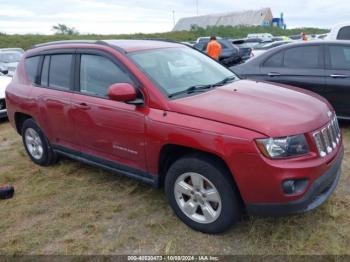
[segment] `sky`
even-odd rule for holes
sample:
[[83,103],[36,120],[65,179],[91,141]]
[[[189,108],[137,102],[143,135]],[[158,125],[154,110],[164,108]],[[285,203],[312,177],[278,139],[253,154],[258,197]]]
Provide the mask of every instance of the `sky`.
[[160,0],[0,0],[0,32],[11,34],[27,34],[31,33],[48,34],[53,34],[52,26],[58,23],[62,23],[75,28],[81,33],[111,34],[164,32],[173,30],[174,22],[182,17],[193,16],[197,15],[196,1],[198,1],[198,15],[233,11],[252,10],[270,6],[276,18],[283,11],[288,28],[303,27],[311,27],[330,28],[337,23],[350,21],[350,7],[349,0],[263,0],[246,0],[242,1],[232,0]]

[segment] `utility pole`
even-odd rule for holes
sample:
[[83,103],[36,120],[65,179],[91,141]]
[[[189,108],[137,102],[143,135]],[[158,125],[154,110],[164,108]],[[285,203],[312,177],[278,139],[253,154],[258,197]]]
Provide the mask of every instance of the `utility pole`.
[[175,19],[175,10],[172,11],[173,16],[173,20],[174,28],[176,24]]

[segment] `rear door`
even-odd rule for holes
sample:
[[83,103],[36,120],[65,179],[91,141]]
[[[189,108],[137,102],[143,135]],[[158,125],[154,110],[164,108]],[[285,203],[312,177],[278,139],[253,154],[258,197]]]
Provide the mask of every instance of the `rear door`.
[[327,86],[324,90],[323,95],[328,99],[335,109],[339,117],[340,116],[350,118],[350,45],[334,44],[332,45],[327,45],[326,68],[327,69],[326,74],[327,78],[326,79]]
[[63,50],[58,53],[48,54],[42,57],[42,62],[40,78],[38,82],[40,87],[33,89],[34,96],[38,98],[39,106],[40,111],[38,115],[40,118],[39,122],[52,144],[72,148],[77,146],[73,134],[74,129],[72,120],[70,116],[73,81],[74,50]]
[[264,61],[261,67],[261,73],[264,77],[265,80],[286,84],[306,89],[320,94],[325,87],[326,82],[324,64],[324,47],[321,45],[307,45],[305,46],[298,46],[285,49],[275,54]]

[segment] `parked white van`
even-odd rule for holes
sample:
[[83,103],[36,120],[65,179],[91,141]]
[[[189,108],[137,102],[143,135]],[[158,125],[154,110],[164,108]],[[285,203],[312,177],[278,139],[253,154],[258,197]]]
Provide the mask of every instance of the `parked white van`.
[[350,22],[346,23],[343,23],[335,25],[331,30],[331,31],[327,36],[325,39],[328,40],[350,40]]
[[254,34],[249,34],[248,33],[247,38],[258,38],[266,40],[268,39],[272,39],[273,37],[273,35],[269,33],[252,33]]

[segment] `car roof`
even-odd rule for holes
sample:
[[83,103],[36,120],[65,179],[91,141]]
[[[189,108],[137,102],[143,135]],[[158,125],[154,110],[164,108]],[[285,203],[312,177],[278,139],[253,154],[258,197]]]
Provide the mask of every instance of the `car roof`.
[[331,41],[323,40],[314,40],[316,41],[312,41],[304,42],[303,41],[297,42],[293,42],[275,47],[267,50],[262,54],[258,56],[252,58],[245,63],[240,65],[238,65],[242,67],[253,65],[259,65],[261,62],[275,54],[279,52],[293,47],[310,46],[316,45],[335,44],[343,44],[350,45],[350,40],[335,40]]
[[164,48],[183,47],[184,44],[168,40],[155,40],[152,39],[148,40],[75,40],[59,41],[51,42],[35,45],[33,49],[44,47],[49,49],[64,48],[74,48],[78,45],[86,45],[90,47],[94,45],[100,45],[109,46],[125,53],[140,51],[156,49]]
[[[350,40],[313,40],[309,41],[304,41],[292,42],[288,44],[288,47],[295,46],[315,45],[320,44],[350,44]],[[279,47],[280,49],[287,48],[286,45],[284,45]]]

